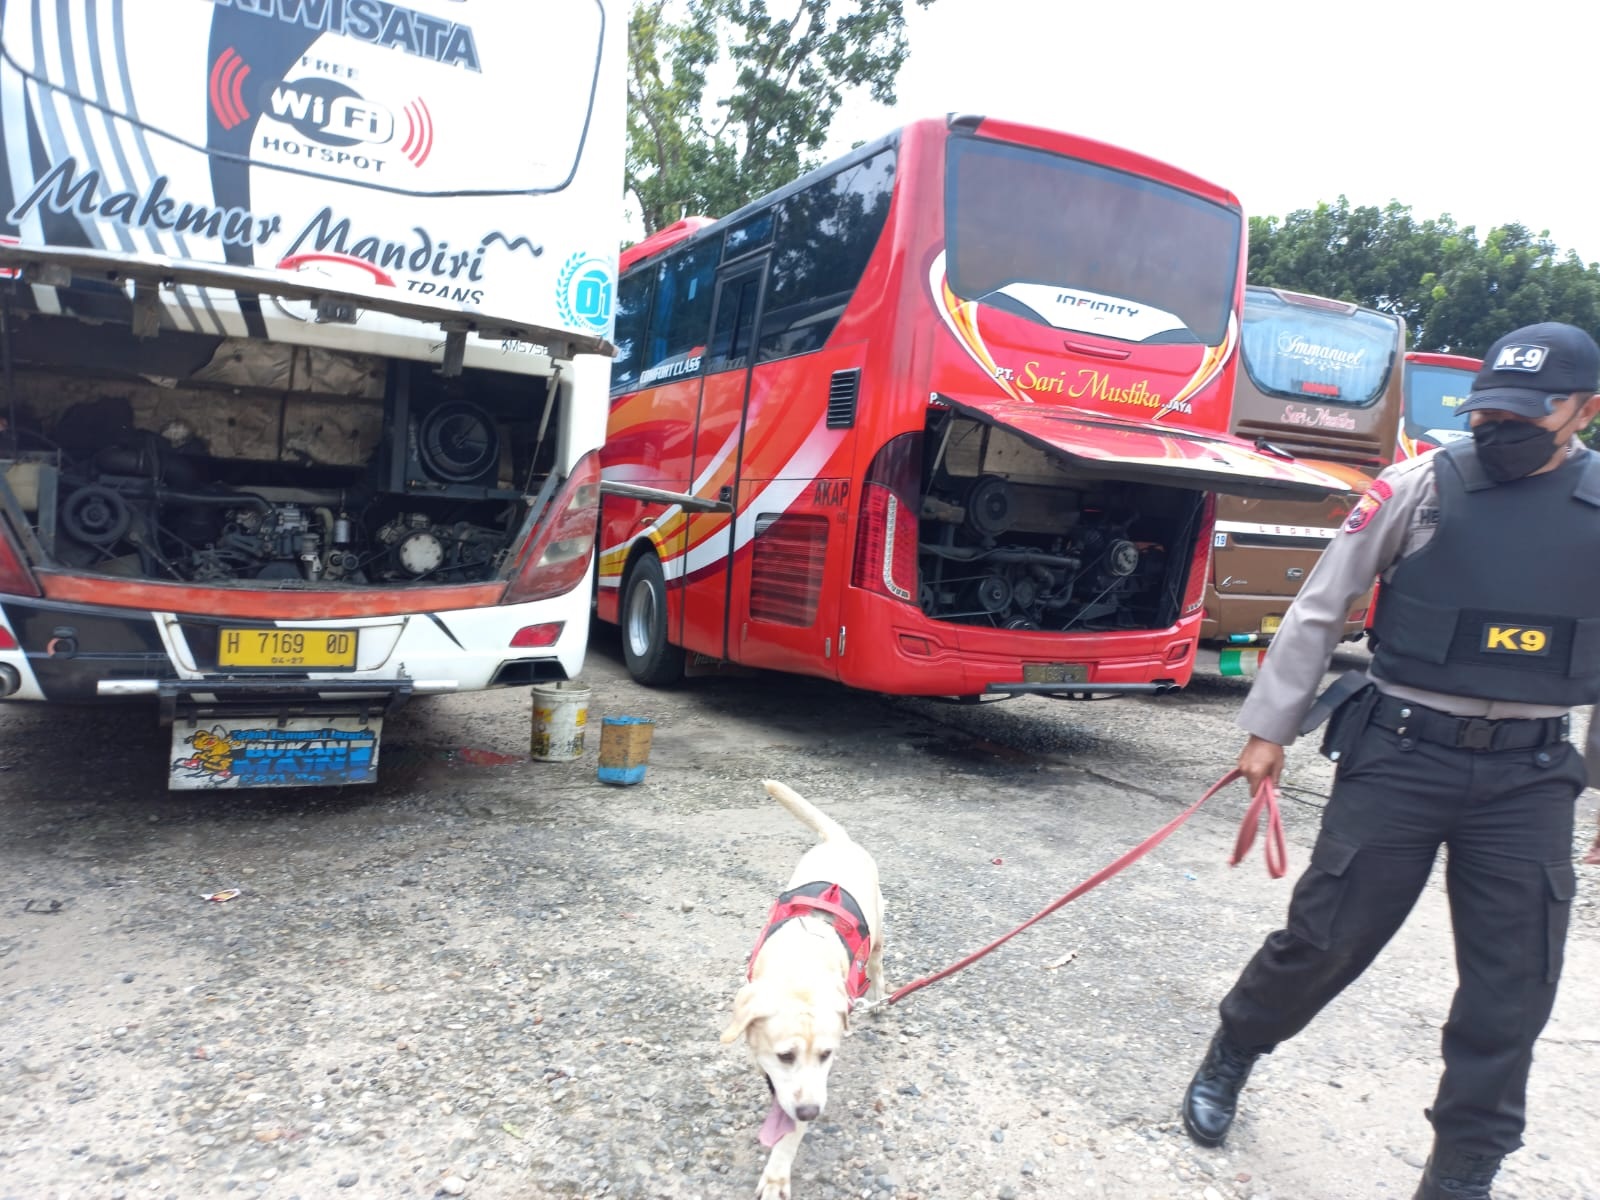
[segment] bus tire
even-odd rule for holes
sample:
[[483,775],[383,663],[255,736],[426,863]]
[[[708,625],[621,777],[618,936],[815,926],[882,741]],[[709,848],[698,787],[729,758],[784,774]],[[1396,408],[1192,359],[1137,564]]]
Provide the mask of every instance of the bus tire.
[[620,618],[625,663],[634,680],[648,687],[675,684],[683,678],[685,657],[683,649],[668,641],[667,600],[664,572],[657,557],[650,551],[639,555],[629,568],[622,591]]

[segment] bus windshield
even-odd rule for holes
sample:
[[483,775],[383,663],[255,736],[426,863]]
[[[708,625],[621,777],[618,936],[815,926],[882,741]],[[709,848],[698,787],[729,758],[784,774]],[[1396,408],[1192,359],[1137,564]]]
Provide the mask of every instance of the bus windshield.
[[1241,341],[1244,365],[1252,381],[1263,392],[1305,400],[1356,407],[1372,405],[1383,393],[1399,344],[1399,326],[1393,319],[1362,309],[1346,311],[1292,303],[1274,293],[1252,289],[1247,292]]
[[1220,345],[1225,341],[1235,293],[1242,218],[1238,212],[1163,183],[1042,150],[973,137],[954,137],[949,142],[946,193],[947,278],[959,298],[990,304],[1051,327],[1139,343]]
[[1459,412],[1471,389],[1474,373],[1465,369],[1409,362],[1406,368],[1406,422],[1408,429],[1415,435],[1431,432],[1464,435],[1467,428],[1467,417]]

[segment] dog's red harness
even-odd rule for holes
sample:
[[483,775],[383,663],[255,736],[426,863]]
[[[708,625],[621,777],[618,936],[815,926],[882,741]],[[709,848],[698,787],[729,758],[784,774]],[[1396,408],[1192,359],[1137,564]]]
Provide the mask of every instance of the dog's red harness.
[[871,948],[870,931],[863,912],[853,896],[838,885],[819,881],[802,885],[780,895],[773,907],[750,955],[747,978],[751,976],[756,958],[765,942],[777,928],[788,921],[802,916],[821,915],[830,923],[844,945],[850,964],[845,988],[852,1005],[865,994],[869,986],[866,968]]

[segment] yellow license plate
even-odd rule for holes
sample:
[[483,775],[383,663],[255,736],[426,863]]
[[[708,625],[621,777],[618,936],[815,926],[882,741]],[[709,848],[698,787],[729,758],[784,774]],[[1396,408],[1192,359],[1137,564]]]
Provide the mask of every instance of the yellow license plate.
[[258,668],[321,669],[353,668],[356,662],[357,634],[354,630],[324,629],[257,629],[223,628],[219,632],[218,665],[222,667]]
[[1024,683],[1042,683],[1046,684],[1067,683],[1083,683],[1087,681],[1087,668],[1086,664],[1062,663],[1024,663]]
[[1278,616],[1267,616],[1262,619],[1260,625],[1260,632],[1263,634],[1273,634],[1279,631],[1282,622],[1282,618]]

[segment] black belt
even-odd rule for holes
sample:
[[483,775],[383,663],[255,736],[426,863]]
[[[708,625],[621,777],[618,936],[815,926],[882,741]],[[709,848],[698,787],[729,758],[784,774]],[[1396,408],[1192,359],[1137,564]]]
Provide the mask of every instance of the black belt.
[[1403,737],[1477,751],[1496,751],[1536,748],[1568,740],[1570,717],[1492,719],[1454,716],[1416,703],[1385,696],[1379,700],[1371,716],[1371,722]]

